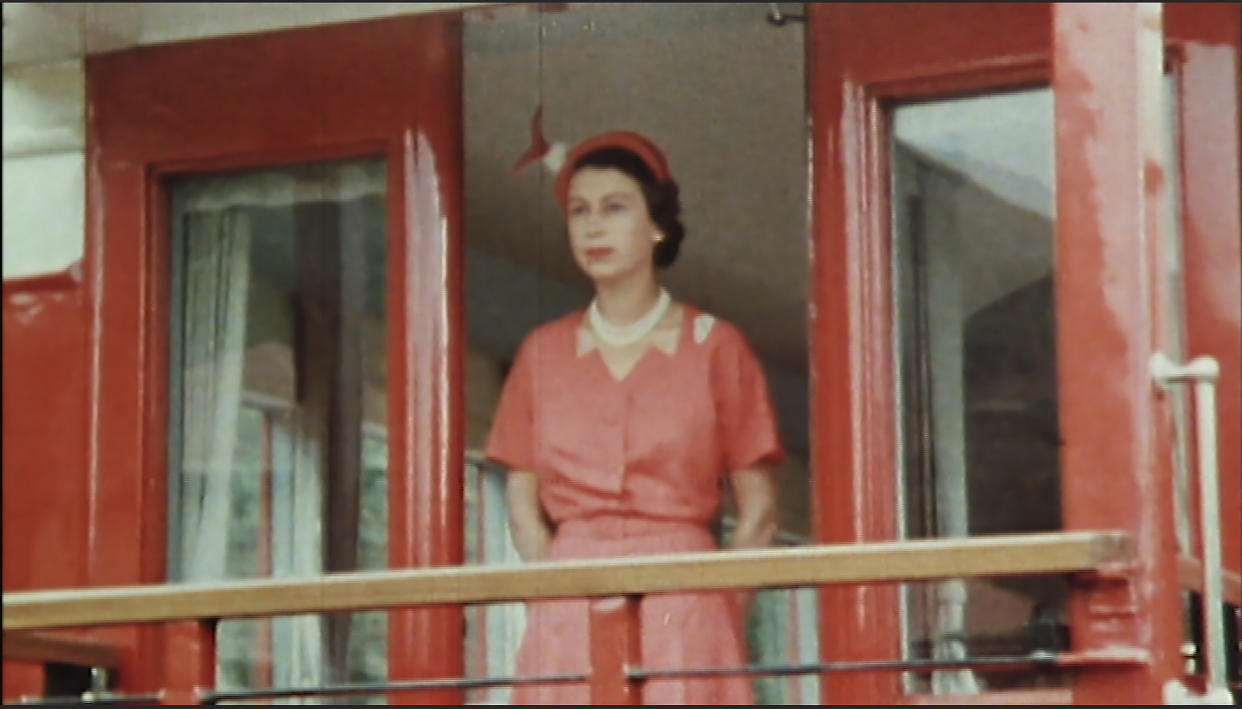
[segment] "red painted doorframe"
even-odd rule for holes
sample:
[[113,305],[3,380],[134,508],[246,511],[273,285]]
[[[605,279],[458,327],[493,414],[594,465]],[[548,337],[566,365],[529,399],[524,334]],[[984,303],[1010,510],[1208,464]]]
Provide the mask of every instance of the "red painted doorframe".
[[[896,537],[896,485],[895,470],[894,391],[888,205],[888,136],[883,108],[894,100],[1040,85],[1051,83],[1052,4],[809,4],[807,72],[812,131],[812,283],[811,354],[815,376],[812,404],[816,537],[832,543]],[[1226,4],[1167,4],[1166,38],[1178,63],[1182,115],[1183,223],[1190,355],[1211,354],[1221,359],[1220,406],[1223,542],[1227,566],[1237,569],[1239,502],[1239,413],[1240,281],[1238,178],[1239,9]],[[825,659],[870,659],[896,656],[900,651],[895,589],[858,587],[827,590],[823,595],[821,638]],[[828,676],[823,699],[828,703],[883,702],[900,696],[895,674]],[[1113,514],[1073,505],[1066,526],[1083,527],[1115,522]],[[1078,485],[1111,485],[1107,468],[1074,465]],[[1061,253],[1077,248],[1077,242],[1062,241]],[[1127,271],[1130,279],[1151,277]]]
[[[365,155],[383,155],[388,161],[389,272],[388,403],[390,493],[389,552],[392,567],[456,564],[461,562],[460,292],[461,166],[461,39],[458,13],[428,14],[141,48],[89,58],[86,66],[89,103],[86,284],[91,316],[92,388],[89,466],[97,491],[92,500],[87,579],[96,586],[165,580],[169,263],[163,179],[169,176]],[[392,677],[449,676],[461,674],[460,608],[390,613],[389,668]],[[118,629],[111,638],[133,649],[121,674],[134,690],[159,687],[159,633]],[[452,703],[460,700],[460,692],[446,691],[399,699]]]

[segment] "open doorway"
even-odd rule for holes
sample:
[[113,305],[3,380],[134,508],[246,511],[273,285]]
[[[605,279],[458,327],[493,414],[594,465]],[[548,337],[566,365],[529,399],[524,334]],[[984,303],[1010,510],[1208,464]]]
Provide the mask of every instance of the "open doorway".
[[[519,559],[507,539],[503,494],[504,472],[483,467],[480,453],[507,369],[523,337],[536,326],[588,305],[591,283],[578,270],[567,247],[565,227],[552,192],[553,173],[537,162],[516,173],[511,169],[530,143],[531,118],[539,107],[547,140],[570,144],[610,128],[634,130],[651,137],[665,150],[679,184],[687,236],[677,263],[660,274],[671,295],[740,327],[763,364],[789,460],[780,471],[780,544],[802,543],[810,537],[807,330],[807,143],[803,25],[770,23],[768,4],[748,4],[533,5],[484,8],[465,12],[464,53],[466,404],[467,561],[474,563],[513,563]],[[764,662],[808,660],[818,657],[812,593],[774,590],[762,593],[748,624],[753,660]],[[508,675],[523,628],[521,606],[492,606],[468,611],[467,665],[470,676]],[[817,702],[815,679],[758,679],[757,699],[773,703]],[[471,701],[505,701],[505,690],[489,690]],[[720,535],[731,533],[727,502]]]

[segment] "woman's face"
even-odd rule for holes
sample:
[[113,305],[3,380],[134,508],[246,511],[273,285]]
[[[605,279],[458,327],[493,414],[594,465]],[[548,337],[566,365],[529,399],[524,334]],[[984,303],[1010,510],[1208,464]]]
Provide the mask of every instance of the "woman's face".
[[654,270],[652,259],[658,227],[651,219],[639,182],[622,171],[612,168],[584,167],[574,173],[569,184],[566,214],[571,248],[578,266],[597,284],[615,281]]

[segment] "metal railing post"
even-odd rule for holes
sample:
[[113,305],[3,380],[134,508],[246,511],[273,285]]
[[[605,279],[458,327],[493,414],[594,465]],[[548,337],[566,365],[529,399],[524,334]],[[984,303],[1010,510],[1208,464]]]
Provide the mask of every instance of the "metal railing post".
[[195,705],[204,703],[202,691],[214,688],[216,661],[216,633],[217,621],[213,619],[169,621],[165,625],[164,689],[159,702],[166,705]]
[[607,597],[590,602],[589,622],[591,670],[590,685],[591,703],[597,705],[636,705],[642,703],[640,682],[630,677],[627,670],[638,667],[640,657],[639,595]]
[[1226,679],[1226,655],[1224,634],[1223,593],[1217,428],[1217,415],[1215,399],[1215,386],[1220,374],[1219,362],[1211,356],[1198,357],[1184,364],[1175,363],[1161,352],[1152,355],[1150,364],[1152,375],[1162,387],[1181,382],[1192,382],[1194,387],[1195,421],[1198,465],[1199,501],[1199,525],[1202,561],[1203,651],[1205,671],[1206,695],[1228,702],[1232,701]]

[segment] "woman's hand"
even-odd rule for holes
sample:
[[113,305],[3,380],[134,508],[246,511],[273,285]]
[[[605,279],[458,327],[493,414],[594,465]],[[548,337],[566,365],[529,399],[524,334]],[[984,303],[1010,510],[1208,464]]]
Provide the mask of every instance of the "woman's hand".
[[[735,470],[729,477],[737,509],[737,523],[728,546],[732,549],[758,548],[769,546],[775,538],[778,527],[777,512],[777,490],[772,471],[765,468]],[[743,589],[736,592],[743,620],[747,617],[755,594],[754,589]]]
[[508,510],[509,524],[515,547],[524,561],[537,561],[545,558],[551,534],[539,500],[539,486],[537,474],[521,470],[513,470],[508,473],[506,491],[506,503]]

